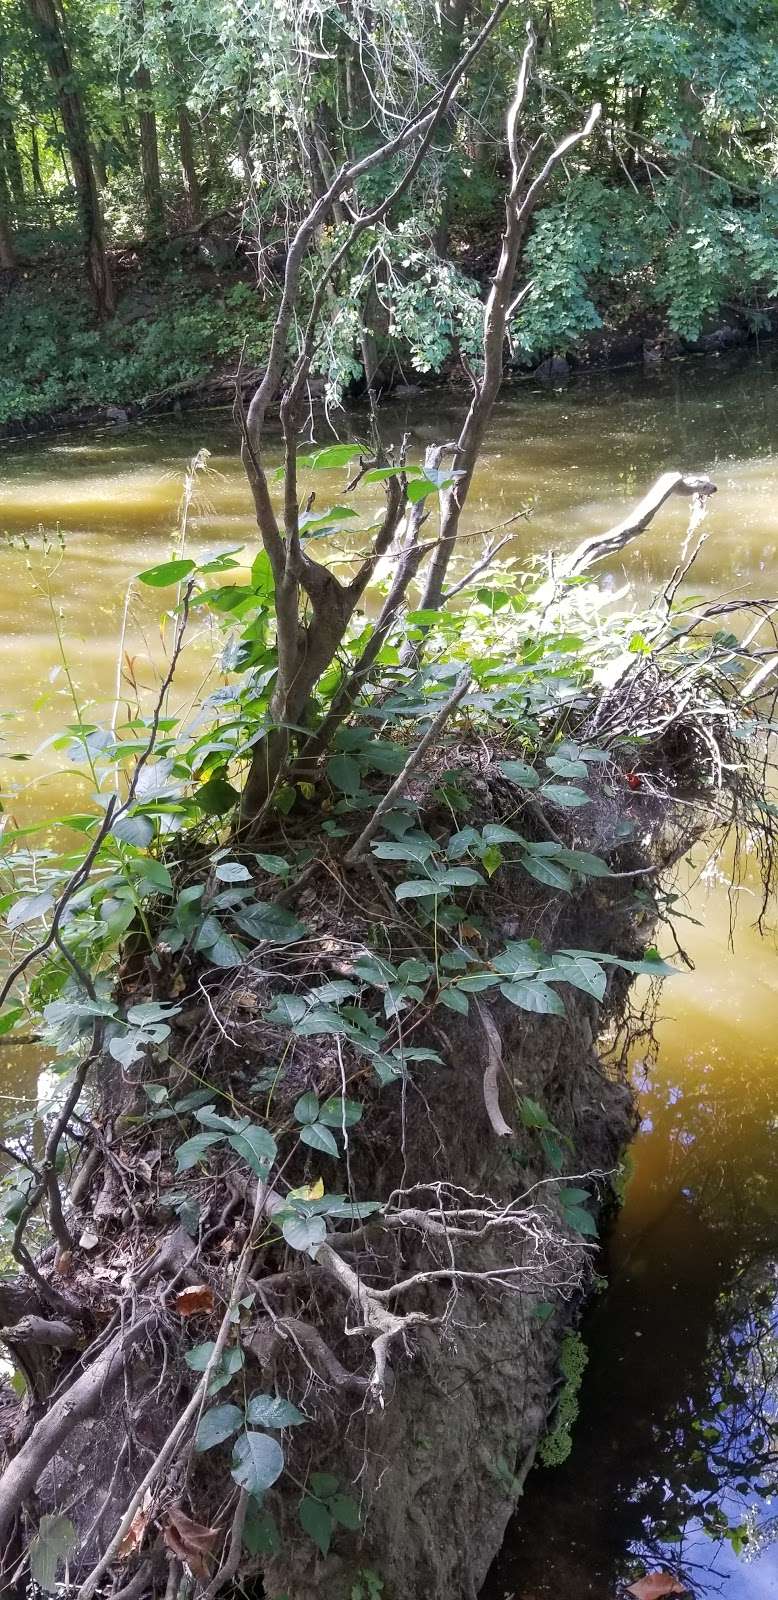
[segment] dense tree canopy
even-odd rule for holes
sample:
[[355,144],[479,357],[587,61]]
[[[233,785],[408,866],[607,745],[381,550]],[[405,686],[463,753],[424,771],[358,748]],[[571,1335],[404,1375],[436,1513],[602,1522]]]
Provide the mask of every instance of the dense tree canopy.
[[[3,329],[11,362],[0,384],[0,419],[91,399],[99,403],[138,399],[234,359],[247,338],[249,356],[260,360],[289,230],[343,159],[376,146],[407,110],[421,106],[486,14],[493,0],[303,0],[0,0],[0,264],[4,292]],[[450,359],[474,358],[481,281],[495,254],[502,218],[504,119],[530,13],[539,38],[539,67],[529,111],[537,132],[562,132],[597,98],[605,108],[596,136],[567,163],[536,216],[512,330],[514,357],[525,364],[569,349],[601,325],[644,325],[693,341],[721,313],[759,330],[776,292],[778,14],[774,0],[557,0],[529,7],[516,1],[474,67],[436,140],[435,156],[391,220],[364,235],[358,258],[338,277],[322,327],[318,362],[333,390],[398,370],[435,371]],[[335,249],[348,209],[346,197],[318,238],[321,257]],[[69,309],[54,333],[45,297],[55,284]],[[363,202],[391,182],[385,164],[364,180]],[[87,256],[83,286],[74,279],[80,239]]]

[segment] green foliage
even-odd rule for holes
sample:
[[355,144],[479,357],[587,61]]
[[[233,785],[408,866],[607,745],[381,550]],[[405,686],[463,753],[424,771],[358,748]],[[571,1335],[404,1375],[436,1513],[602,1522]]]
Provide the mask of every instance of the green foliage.
[[538,1453],[543,1464],[548,1467],[560,1465],[569,1457],[572,1447],[572,1430],[578,1415],[579,1407],[579,1395],[588,1358],[586,1347],[579,1333],[569,1331],[562,1341],[559,1357],[559,1370],[562,1381],[561,1387],[555,1407],[551,1427],[540,1442]]

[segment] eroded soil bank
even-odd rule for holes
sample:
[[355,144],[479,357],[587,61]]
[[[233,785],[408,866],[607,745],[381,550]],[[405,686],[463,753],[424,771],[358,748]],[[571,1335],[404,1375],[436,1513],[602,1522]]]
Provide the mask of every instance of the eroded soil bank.
[[[393,1078],[390,1062],[368,1065],[331,1007],[374,962],[378,945],[413,986],[416,964],[427,959],[374,869],[360,871],[345,888],[329,864],[306,874],[292,900],[310,935],[294,944],[264,941],[252,958],[225,974],[192,956],[182,971],[170,953],[160,977],[130,942],[122,971],[122,1003],[137,1005],[187,990],[165,1063],[141,1058],[118,1077],[112,1062],[92,1137],[83,1147],[68,1200],[80,1248],[39,1263],[49,1281],[3,1291],[4,1337],[30,1384],[27,1403],[5,1394],[5,1512],[14,1489],[19,1553],[41,1514],[67,1514],[75,1521],[71,1575],[84,1577],[101,1559],[118,1558],[137,1594],[164,1594],[171,1558],[207,1584],[231,1515],[239,1535],[208,1594],[239,1575],[251,1592],[290,1600],[351,1600],[371,1583],[383,1600],[475,1600],[553,1410],[560,1339],[573,1321],[592,1275],[595,1225],[633,1126],[630,1096],[615,1067],[603,1067],[597,1043],[623,1024],[631,975],[611,964],[602,1003],[588,990],[586,967],[558,986],[558,1014],[533,1015],[475,984],[468,1015],[411,1011],[405,1047],[410,1070]],[[643,799],[628,792],[596,807],[578,847],[612,856],[624,879],[591,880],[564,897],[506,868],[484,914],[461,933],[487,957],[511,951],[503,968],[519,982],[527,954],[584,948],[627,961],[641,958],[653,925],[645,908],[635,908],[636,853],[623,844],[628,812],[644,844],[650,818]],[[329,1184],[327,1119],[284,1164],[298,1210],[291,1228],[309,1228],[309,1249],[289,1230],[279,1192],[262,1182],[262,1142],[225,1143],[242,1125],[235,1114],[263,1119],[279,1131],[358,1094],[364,1113],[352,1126],[346,1110],[328,1120],[343,1141],[346,1181],[340,1206],[319,1198]],[[285,1474],[269,1485],[260,1515],[244,1496],[235,1507],[230,1437],[247,1406],[283,1439]],[[173,1445],[196,1381],[219,1339],[206,1409],[194,1454],[188,1447],[143,1491],[143,1472]],[[500,816],[509,786],[470,755],[471,814],[481,825]],[[291,1053],[280,1025],[295,989],[318,997]],[[36,1454],[30,1425],[45,1410],[55,1450]],[[378,1216],[349,1197],[387,1195]],[[117,1548],[111,1536],[126,1509],[136,1507]],[[208,1165],[181,1156],[182,1134]],[[277,1397],[277,1421],[252,1397]]]

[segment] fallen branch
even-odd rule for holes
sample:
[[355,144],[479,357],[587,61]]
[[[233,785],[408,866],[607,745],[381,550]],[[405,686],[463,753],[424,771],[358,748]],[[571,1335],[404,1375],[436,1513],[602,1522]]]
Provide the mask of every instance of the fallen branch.
[[707,476],[686,474],[678,471],[671,471],[661,475],[643,498],[623,520],[605,532],[590,537],[580,543],[569,556],[563,557],[557,571],[557,577],[570,577],[579,575],[597,562],[617,553],[646,530],[655,516],[670,496],[676,494],[696,497],[703,501],[716,492],[716,485]]

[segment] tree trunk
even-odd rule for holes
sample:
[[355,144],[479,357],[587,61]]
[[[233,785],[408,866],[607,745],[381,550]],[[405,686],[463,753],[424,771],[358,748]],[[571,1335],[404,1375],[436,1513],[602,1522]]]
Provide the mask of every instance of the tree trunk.
[[32,127],[30,141],[30,165],[34,190],[41,199],[46,199],[45,189],[42,178],[40,162],[40,148],[36,129]]
[[0,270],[7,272],[13,272],[16,267],[16,257],[13,239],[13,233],[10,218],[10,197],[5,172],[1,161],[0,163]]
[[17,216],[23,210],[26,198],[21,160],[13,126],[10,120],[4,118],[3,143],[5,166]]
[[201,220],[202,213],[200,187],[194,158],[194,140],[192,124],[187,107],[181,103],[178,113],[179,153],[188,218],[191,225],[197,225]]
[[27,0],[27,8],[38,32],[56,94],[70,156],[84,235],[87,271],[99,317],[111,315],[115,309],[115,296],[106,254],[102,213],[89,144],[88,125],[83,101],[74,76],[70,54],[54,0]]
[[164,210],[160,174],[156,115],[154,107],[151,76],[147,66],[139,65],[132,78],[139,97],[138,121],[139,125],[141,166],[147,229],[150,238],[164,233]]

